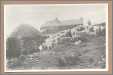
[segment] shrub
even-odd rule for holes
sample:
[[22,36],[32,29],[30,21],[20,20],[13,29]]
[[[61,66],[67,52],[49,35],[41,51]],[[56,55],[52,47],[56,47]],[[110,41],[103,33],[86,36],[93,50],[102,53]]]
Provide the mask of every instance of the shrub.
[[11,37],[12,38],[8,38],[6,42],[6,57],[9,58],[13,58],[21,56],[20,55],[20,49],[19,40],[15,38]]
[[78,54],[72,54],[74,55],[68,54],[70,55],[65,55],[58,58],[57,57],[58,62],[58,66],[61,67],[65,67],[74,65],[78,65],[80,63],[80,59]]

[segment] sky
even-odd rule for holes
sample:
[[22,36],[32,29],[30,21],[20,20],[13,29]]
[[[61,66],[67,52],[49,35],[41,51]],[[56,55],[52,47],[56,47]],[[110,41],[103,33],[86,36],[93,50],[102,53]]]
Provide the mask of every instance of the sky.
[[107,20],[108,9],[108,5],[104,3],[102,5],[102,3],[100,4],[16,4],[4,5],[4,28],[5,32],[4,30],[6,36],[10,36],[11,33],[19,26],[23,24],[27,24],[32,26],[38,29],[40,29],[40,26],[44,24],[45,22],[55,19],[56,17],[60,20],[62,21],[65,20],[78,19],[82,17],[87,24],[88,19],[89,20],[91,20],[92,24],[94,24],[104,22]]

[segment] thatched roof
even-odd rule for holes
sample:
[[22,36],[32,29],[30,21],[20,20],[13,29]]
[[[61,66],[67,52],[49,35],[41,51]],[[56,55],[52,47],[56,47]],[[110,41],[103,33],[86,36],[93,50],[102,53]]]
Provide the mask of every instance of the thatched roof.
[[55,20],[48,21],[44,24],[42,25],[43,27],[48,26],[57,26],[62,24],[60,20],[57,18],[53,19]]
[[43,27],[46,28],[44,27],[57,26],[63,26],[72,25],[76,25],[83,24],[83,20],[82,19],[78,19],[68,20],[61,21],[57,18],[53,19],[55,20],[48,21],[40,27],[43,28]]

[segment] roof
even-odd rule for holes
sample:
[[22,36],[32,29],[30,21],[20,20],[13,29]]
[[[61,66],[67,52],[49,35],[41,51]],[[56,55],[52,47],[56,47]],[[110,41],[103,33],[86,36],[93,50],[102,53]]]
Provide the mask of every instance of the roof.
[[57,18],[53,19],[55,20],[47,21],[44,25],[43,23],[42,27],[51,26],[57,26],[62,24],[60,20]]
[[57,18],[53,19],[55,20],[48,21],[40,27],[44,28],[42,27],[55,26],[61,26],[70,25],[74,25],[83,24],[83,20],[81,19],[77,19],[67,20],[61,21]]

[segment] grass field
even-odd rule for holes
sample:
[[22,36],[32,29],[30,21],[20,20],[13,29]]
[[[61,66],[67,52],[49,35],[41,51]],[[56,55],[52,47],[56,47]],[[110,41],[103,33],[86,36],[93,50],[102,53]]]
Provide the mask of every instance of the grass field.
[[85,37],[85,41],[84,41],[81,43],[77,45],[76,45],[72,42],[63,43],[59,44],[53,48],[49,50],[42,50],[39,52],[27,55],[24,55],[20,57],[17,59],[13,60],[13,63],[9,62],[9,68],[14,69],[32,69],[30,68],[35,69],[49,69],[47,68],[52,69],[50,68],[55,69],[81,69],[94,68],[92,69],[96,68],[100,69],[101,68],[105,68],[106,61],[105,63],[106,56],[105,53],[106,53],[105,50],[106,49],[105,46],[105,36],[100,36],[88,35],[86,35],[82,37]]

